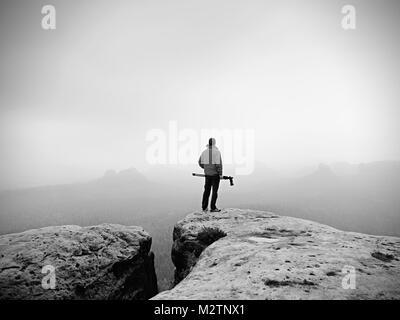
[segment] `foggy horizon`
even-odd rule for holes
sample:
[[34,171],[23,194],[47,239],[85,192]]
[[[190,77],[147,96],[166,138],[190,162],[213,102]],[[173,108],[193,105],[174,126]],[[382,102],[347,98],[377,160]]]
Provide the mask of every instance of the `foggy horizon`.
[[[66,171],[58,170],[55,175],[42,180],[44,182],[37,182],[40,180],[26,180],[25,184],[6,185],[0,184],[0,192],[27,189],[41,187],[47,187],[63,185],[71,185],[91,182],[103,178],[107,173],[112,172],[117,174],[126,172],[132,169],[137,170],[137,173],[145,178],[150,182],[159,183],[162,185],[172,185],[177,182],[181,182],[186,179],[188,181],[191,177],[192,172],[200,172],[197,163],[190,165],[149,165],[139,168],[134,166],[115,168],[108,168],[83,172],[76,168],[64,168]],[[304,177],[319,171],[322,165],[328,167],[337,177],[350,176],[359,173],[359,167],[365,165],[383,164],[384,165],[400,165],[400,161],[396,160],[381,160],[368,162],[352,163],[341,161],[328,163],[324,162],[315,163],[307,165],[280,167],[269,167],[266,163],[256,162],[254,172],[241,178],[253,178],[257,176],[258,170],[267,170],[267,175],[262,177],[268,177],[268,174],[273,175],[274,180],[279,179],[283,181],[288,179],[292,180]],[[335,170],[335,167],[344,165],[350,167],[348,171],[344,170],[343,172]],[[227,166],[225,171],[228,175],[234,172],[234,166]],[[180,175],[176,176],[177,172]]]

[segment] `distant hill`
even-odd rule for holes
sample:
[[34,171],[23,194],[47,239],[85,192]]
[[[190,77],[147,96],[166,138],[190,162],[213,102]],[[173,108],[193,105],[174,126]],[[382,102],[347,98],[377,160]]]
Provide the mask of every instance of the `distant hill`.
[[328,165],[320,164],[317,170],[310,174],[298,179],[295,183],[299,184],[304,188],[312,189],[313,188],[317,188],[319,191],[322,188],[331,188],[336,186],[340,183],[339,178],[332,170]]
[[90,225],[105,222],[115,222],[123,224],[131,223],[133,219],[148,219],[154,215],[163,214],[170,209],[175,208],[175,212],[179,211],[180,203],[176,197],[174,190],[167,186],[150,181],[133,167],[119,172],[109,170],[100,178],[83,183],[39,187],[0,192],[0,233],[20,232],[27,229],[53,225],[75,224],[82,225]]

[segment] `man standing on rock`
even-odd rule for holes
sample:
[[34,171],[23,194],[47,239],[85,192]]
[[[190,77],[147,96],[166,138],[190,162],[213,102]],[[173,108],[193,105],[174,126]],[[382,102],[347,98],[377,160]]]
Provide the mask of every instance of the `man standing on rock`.
[[202,209],[205,213],[208,209],[208,205],[210,193],[212,188],[211,207],[211,212],[220,212],[221,210],[216,207],[216,203],[218,195],[218,190],[220,181],[220,177],[223,173],[222,168],[222,161],[221,154],[216,145],[216,141],[214,138],[210,138],[206,149],[202,153],[200,157],[198,162],[200,167],[204,169],[205,179],[204,191],[202,201]]

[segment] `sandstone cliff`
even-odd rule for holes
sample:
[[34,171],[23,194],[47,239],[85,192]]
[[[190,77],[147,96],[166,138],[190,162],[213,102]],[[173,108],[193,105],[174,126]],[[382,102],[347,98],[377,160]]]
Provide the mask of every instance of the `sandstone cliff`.
[[[157,293],[157,286],[154,268],[154,254],[150,252],[151,238],[142,228],[108,224],[89,227],[69,226],[49,227],[0,236],[0,299],[148,299]],[[49,288],[51,272],[52,265],[55,269],[55,289]],[[50,265],[50,269],[45,269],[41,269]]]
[[[171,290],[160,293],[153,299],[394,299],[400,299],[400,239],[396,237],[377,236],[341,231],[328,226],[313,222],[260,211],[228,209],[218,213],[192,213],[176,224],[173,234],[172,258],[176,268],[175,279],[178,284]],[[226,235],[207,247],[207,238],[204,233],[217,233],[219,238],[224,234],[217,229],[224,231]],[[208,229],[204,232],[204,227],[216,229]]]

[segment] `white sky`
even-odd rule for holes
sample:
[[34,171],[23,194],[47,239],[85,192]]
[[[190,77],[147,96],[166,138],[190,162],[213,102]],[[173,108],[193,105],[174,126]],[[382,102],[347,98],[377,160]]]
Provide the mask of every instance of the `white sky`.
[[2,1],[0,8],[0,153],[0,188],[68,182],[97,175],[110,168],[121,169],[133,166],[142,169],[146,168],[146,133],[155,127],[167,130],[169,121],[177,120],[179,127],[200,130],[205,128],[228,129],[254,129],[256,140],[256,160],[274,168],[339,161],[358,162],[400,159],[399,118],[400,73],[398,35],[400,23],[400,4],[396,1],[351,1],[357,10],[357,30],[345,32],[341,27],[341,9],[346,1],[237,1],[233,0],[127,1],[51,1],[57,11],[57,29],[52,31],[41,30],[41,1]]

